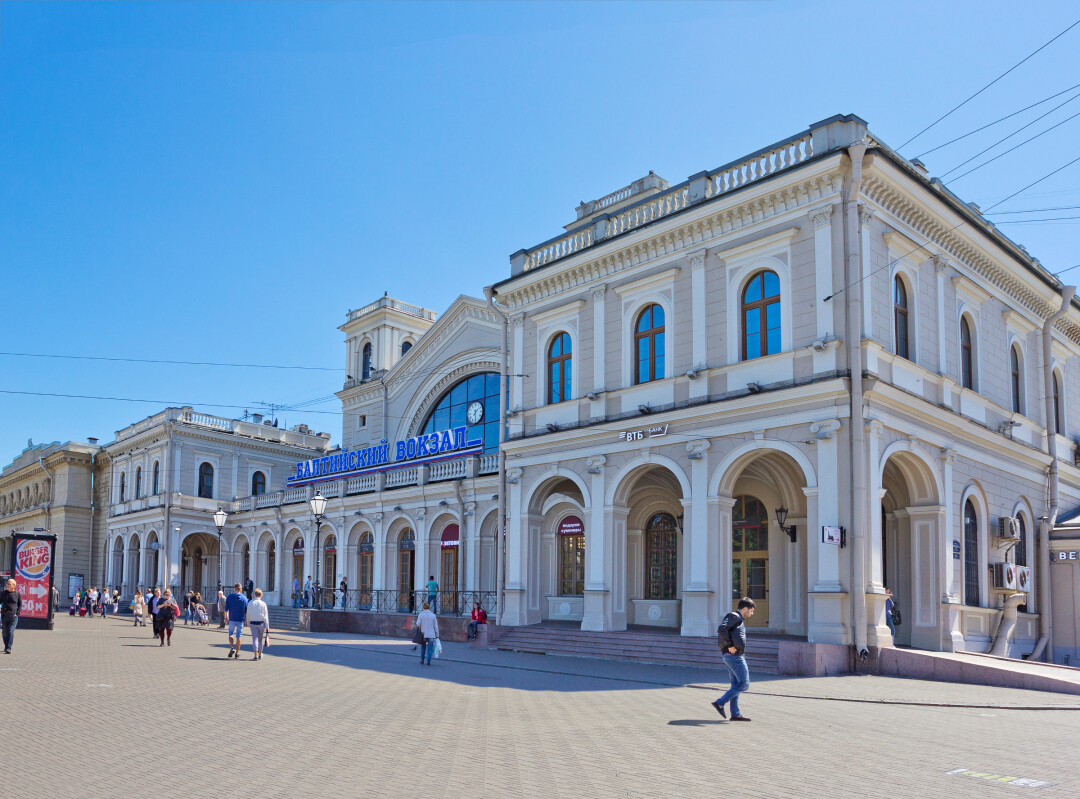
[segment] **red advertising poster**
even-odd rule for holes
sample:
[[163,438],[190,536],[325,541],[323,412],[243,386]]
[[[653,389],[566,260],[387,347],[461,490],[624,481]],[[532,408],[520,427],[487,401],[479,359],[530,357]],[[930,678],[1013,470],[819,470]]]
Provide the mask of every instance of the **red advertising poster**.
[[558,530],[558,534],[563,535],[584,535],[584,525],[581,519],[576,516],[567,516],[560,524]]
[[13,537],[13,569],[12,576],[16,581],[22,600],[21,619],[39,619],[44,621],[51,619],[50,595],[53,576],[53,553],[56,539],[52,537],[21,537],[16,533]]

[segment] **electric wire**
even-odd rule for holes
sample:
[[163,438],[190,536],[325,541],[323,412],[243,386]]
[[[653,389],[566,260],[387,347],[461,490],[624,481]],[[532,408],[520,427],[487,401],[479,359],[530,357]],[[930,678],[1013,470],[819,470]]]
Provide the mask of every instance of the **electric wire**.
[[275,369],[340,372],[344,369],[313,366],[237,363],[173,360],[98,356],[11,352],[2,351],[0,356],[36,358],[47,358],[77,360],[89,360],[117,362],[157,364],[206,366],[219,367]]
[[[1080,111],[1033,136],[1026,140],[1017,144],[1001,153],[976,166],[952,179],[954,181],[958,180],[968,175],[1040,137],[1079,116],[1080,116]],[[1006,140],[1002,140],[969,159],[945,173],[940,177],[943,178],[947,176],[980,155],[986,152]]]
[[974,93],[902,144],[897,149],[901,149],[922,135],[986,90],[992,86],[1061,37],[1080,24],[1080,18],[1052,38],[997,77]]
[[1012,224],[1022,224],[1045,223],[1069,220],[1076,220],[1080,219],[1080,215],[1075,216],[1069,216],[1031,219],[1009,220],[1004,220],[994,223],[996,226]]
[[982,131],[1051,100],[1061,95],[1074,90],[1080,88],[1080,84],[1076,84],[1028,106],[984,125],[924,152],[919,154],[916,158],[921,158],[927,155],[971,136]]
[[994,212],[994,216],[1003,215],[1024,214],[1029,213],[1058,211],[1069,210],[1075,210],[1080,209],[1080,205],[1075,205],[1071,206],[1064,206],[1044,208],[1000,211]]

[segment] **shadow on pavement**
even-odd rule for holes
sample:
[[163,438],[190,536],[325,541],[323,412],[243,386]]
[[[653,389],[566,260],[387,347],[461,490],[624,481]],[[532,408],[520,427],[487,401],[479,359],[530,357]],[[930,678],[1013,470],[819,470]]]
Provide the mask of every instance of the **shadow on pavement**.
[[695,727],[717,725],[722,725],[728,723],[718,719],[711,720],[693,719],[681,719],[679,720],[672,720],[668,722],[668,726],[682,726]]

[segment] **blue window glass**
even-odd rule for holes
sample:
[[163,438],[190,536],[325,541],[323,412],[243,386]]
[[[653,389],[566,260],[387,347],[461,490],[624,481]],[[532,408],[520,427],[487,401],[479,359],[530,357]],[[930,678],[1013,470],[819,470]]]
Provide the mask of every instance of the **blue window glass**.
[[570,399],[571,395],[571,378],[572,342],[568,333],[560,333],[552,341],[549,347],[547,360],[548,384],[548,403],[551,404]]
[[654,304],[645,308],[639,315],[634,334],[636,358],[635,383],[642,383],[664,378],[664,347],[665,315],[663,309],[658,305]]
[[[481,373],[464,379],[446,392],[430,413],[422,429],[423,432],[435,432],[465,425],[468,429],[467,436],[470,441],[479,440],[483,442],[485,453],[497,452],[499,436],[499,375],[495,373]],[[479,408],[479,419],[475,423],[468,420],[469,410],[475,403]],[[473,409],[474,418],[477,414],[477,409]]]
[[781,348],[781,310],[780,285],[778,276],[773,271],[763,271],[753,276],[747,284],[743,291],[741,306],[743,324],[742,337],[742,358],[746,360],[779,352]]

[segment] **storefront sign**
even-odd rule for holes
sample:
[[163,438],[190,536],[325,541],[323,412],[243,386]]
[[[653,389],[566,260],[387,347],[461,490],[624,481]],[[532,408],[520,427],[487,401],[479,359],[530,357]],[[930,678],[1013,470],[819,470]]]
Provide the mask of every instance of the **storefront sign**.
[[844,532],[843,528],[835,526],[822,526],[822,543],[831,545],[842,546],[844,542]]
[[620,431],[619,435],[619,439],[629,442],[639,441],[648,438],[663,436],[667,434],[669,425],[665,424],[642,429],[627,431]]
[[455,524],[451,524],[446,527],[443,532],[441,538],[441,548],[450,548],[459,546],[460,540],[459,527]]
[[12,577],[17,581],[18,591],[22,599],[22,611],[19,619],[36,620],[30,626],[41,628],[49,627],[52,621],[52,604],[50,599],[54,573],[52,567],[56,536],[21,534],[16,532],[12,537]]
[[568,516],[560,522],[557,533],[560,535],[584,535],[584,526],[582,520],[576,516]]
[[1061,561],[1069,560],[1074,561],[1080,559],[1080,554],[1076,551],[1059,551],[1052,554],[1056,560]]
[[292,487],[383,471],[411,463],[416,464],[427,463],[468,454],[476,454],[482,451],[483,440],[467,440],[467,426],[462,426],[451,429],[418,436],[397,442],[392,450],[390,444],[383,438],[379,444],[357,450],[345,450],[326,457],[304,461],[297,464],[295,474],[288,478],[287,483]]
[[961,560],[961,545],[959,540],[954,539],[952,543],[952,553],[953,559],[957,560]]

